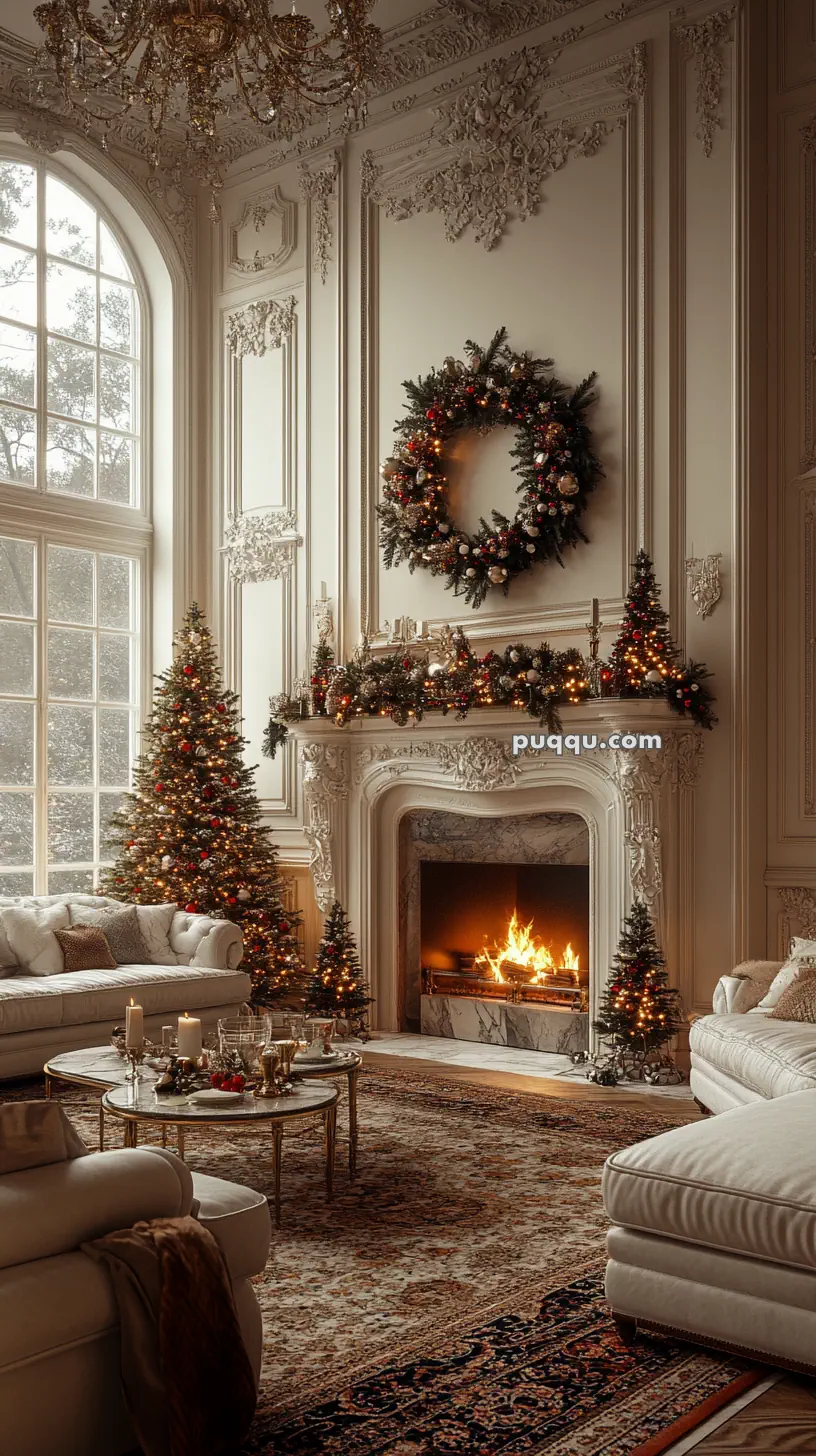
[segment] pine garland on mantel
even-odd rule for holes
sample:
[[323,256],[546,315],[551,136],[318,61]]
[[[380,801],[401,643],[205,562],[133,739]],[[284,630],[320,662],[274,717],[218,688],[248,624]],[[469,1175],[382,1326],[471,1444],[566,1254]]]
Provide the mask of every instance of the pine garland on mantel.
[[[312,718],[331,718],[339,726],[363,717],[389,718],[399,726],[421,721],[427,713],[451,714],[463,721],[474,708],[515,708],[536,720],[551,733],[561,731],[560,709],[589,699],[589,663],[578,650],[555,651],[544,641],[536,647],[514,642],[501,651],[475,655],[463,630],[446,628],[431,650],[418,644],[375,658],[365,638],[348,663],[333,666],[324,641],[316,650],[309,693],[293,698],[285,694],[270,698],[270,718],[262,750],[272,758],[287,735],[287,723]],[[601,696],[610,699],[664,698],[672,711],[710,730],[716,721],[706,666],[683,660],[671,640],[650,558],[642,551],[634,564],[626,611],[609,663],[600,664]]]

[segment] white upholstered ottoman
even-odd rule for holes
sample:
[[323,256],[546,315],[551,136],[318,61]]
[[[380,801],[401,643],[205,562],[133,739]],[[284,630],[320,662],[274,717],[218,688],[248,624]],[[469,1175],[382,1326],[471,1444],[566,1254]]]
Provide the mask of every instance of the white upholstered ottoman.
[[671,1131],[612,1155],[604,1168],[603,1197],[612,1224],[607,1237],[606,1294],[624,1338],[633,1336],[639,1325],[799,1371],[816,1374],[816,1091],[804,1091],[743,1107]]

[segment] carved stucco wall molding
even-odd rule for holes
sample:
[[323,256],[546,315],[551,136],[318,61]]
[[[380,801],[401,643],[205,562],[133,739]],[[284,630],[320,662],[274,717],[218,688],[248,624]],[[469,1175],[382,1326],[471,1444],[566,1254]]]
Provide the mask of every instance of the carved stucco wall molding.
[[[284,196],[278,185],[247,200],[240,215],[230,228],[228,266],[231,271],[243,275],[279,269],[295,249],[297,205]],[[270,217],[277,217],[280,221],[281,236],[279,245],[271,251],[262,254],[257,247],[251,256],[243,256],[241,252],[240,235],[247,227],[252,227],[257,235]]]
[[295,319],[296,300],[293,295],[283,301],[270,299],[253,302],[227,314],[225,336],[229,351],[238,358],[248,355],[262,357],[269,349],[278,348],[292,335]]
[[696,93],[697,135],[707,158],[712,154],[715,132],[725,124],[720,113],[725,66],[723,47],[730,37],[731,22],[735,13],[735,6],[729,6],[708,16],[701,22],[677,28],[676,33],[686,56],[694,61],[697,80]]
[[650,824],[638,823],[625,832],[625,841],[629,857],[629,877],[634,898],[643,901],[651,910],[663,888],[660,834],[656,827]]
[[779,903],[782,910],[780,928],[780,949],[784,956],[788,954],[791,939],[797,934],[809,938],[816,938],[816,891],[808,887],[783,887],[778,891]]
[[800,466],[803,473],[816,469],[816,113],[800,129],[804,165],[803,236],[804,303],[802,372],[804,387],[804,414]]
[[515,782],[520,771],[519,763],[512,756],[509,743],[505,740],[498,740],[484,736],[473,736],[452,743],[443,741],[437,747],[437,758],[443,769],[450,774],[458,787],[471,791],[479,791],[512,786]]
[[326,283],[332,240],[331,198],[335,195],[340,171],[339,155],[335,154],[320,167],[310,168],[306,162],[301,164],[299,170],[299,183],[302,197],[311,204],[312,269],[320,275],[321,282]]
[[310,867],[313,875],[317,902],[320,910],[328,910],[336,897],[337,868],[334,857],[334,840],[337,828],[337,808],[348,796],[349,749],[344,745],[338,746],[315,742],[301,743],[299,755],[303,770],[303,785],[307,819],[305,833],[311,849]]
[[228,558],[230,574],[234,582],[242,584],[287,578],[293,564],[296,548],[303,543],[297,529],[297,513],[281,509],[228,517],[223,549]]
[[659,823],[659,800],[669,769],[667,757],[656,750],[633,753],[614,749],[607,755],[610,774],[620,790],[626,808],[626,827],[624,839],[628,855],[630,883],[634,897],[643,901],[656,919],[663,888],[662,851]]
[[[456,241],[468,228],[486,250],[496,246],[512,217],[523,221],[537,213],[545,180],[573,159],[594,156],[610,133],[614,104],[603,108],[610,116],[551,120],[542,109],[542,96],[555,58],[542,48],[522,50],[491,61],[480,67],[473,82],[433,109],[434,125],[421,135],[387,150],[389,158],[365,152],[361,166],[362,195],[382,204],[387,214],[399,222],[420,213],[441,213],[448,241]],[[559,88],[583,90],[588,100],[598,89],[602,72],[609,73],[622,98],[631,104],[645,94],[647,58],[645,46],[639,45],[631,52],[557,81]]]

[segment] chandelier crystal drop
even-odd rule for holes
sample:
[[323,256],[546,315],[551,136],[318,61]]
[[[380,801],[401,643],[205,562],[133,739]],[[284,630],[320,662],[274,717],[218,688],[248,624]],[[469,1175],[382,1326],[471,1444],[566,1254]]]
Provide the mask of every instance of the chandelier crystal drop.
[[276,124],[275,136],[311,108],[345,104],[351,120],[365,115],[365,96],[382,42],[381,30],[367,22],[374,0],[327,0],[328,27],[319,31],[306,14],[274,12],[274,0],[109,0],[92,13],[90,0],[50,0],[33,11],[45,37],[32,72],[40,101],[47,98],[47,85],[55,80],[70,112],[82,122],[86,131],[101,126],[104,146],[111,127],[128,112],[147,123],[155,141],[150,158],[156,167],[162,159],[163,143],[169,142],[177,157],[186,153],[184,165],[213,190],[214,204],[226,158],[218,123],[243,115],[264,129]]

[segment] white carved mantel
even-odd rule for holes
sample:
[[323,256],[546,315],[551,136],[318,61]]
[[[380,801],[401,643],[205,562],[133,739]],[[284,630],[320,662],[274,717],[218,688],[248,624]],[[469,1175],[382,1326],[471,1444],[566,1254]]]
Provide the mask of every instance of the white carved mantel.
[[513,734],[541,732],[536,724],[513,710],[476,710],[463,722],[434,715],[401,728],[387,719],[361,719],[338,729],[330,720],[313,719],[292,725],[302,767],[306,826],[318,903],[324,911],[336,896],[345,904],[358,935],[363,963],[368,969],[375,999],[373,1022],[381,1030],[399,1030],[400,1000],[398,983],[399,821],[408,810],[427,808],[489,818],[530,812],[574,812],[586,819],[590,842],[590,975],[592,1015],[615,952],[623,917],[636,895],[650,904],[673,979],[689,1007],[693,1002],[694,845],[694,796],[703,746],[703,732],[673,715],[663,702],[628,703],[603,699],[564,710],[563,734],[596,735],[600,744],[613,733],[662,734],[662,750],[594,750],[575,754],[527,750],[516,758],[511,751]]

